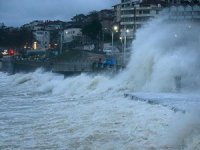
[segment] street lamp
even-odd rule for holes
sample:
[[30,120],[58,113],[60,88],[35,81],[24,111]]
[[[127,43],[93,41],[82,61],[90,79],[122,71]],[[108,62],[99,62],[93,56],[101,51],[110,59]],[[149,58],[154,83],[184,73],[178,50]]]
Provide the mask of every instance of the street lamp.
[[33,49],[36,50],[37,48],[37,42],[34,42],[33,45]]
[[60,33],[60,54],[62,54],[63,50],[63,40],[64,32],[62,30]]
[[127,46],[127,35],[130,31],[127,29],[125,29],[124,40],[124,49],[125,47],[124,52]]
[[118,26],[114,25],[116,26],[113,26],[112,35],[112,51],[113,53],[114,41],[114,32],[118,32]]
[[121,35],[120,38],[119,38],[121,42],[121,48],[123,52],[123,37]]
[[125,57],[127,56],[125,56],[127,44],[127,34],[130,32],[129,29],[124,29],[124,48],[123,55],[123,59],[124,63],[123,61],[125,67]]

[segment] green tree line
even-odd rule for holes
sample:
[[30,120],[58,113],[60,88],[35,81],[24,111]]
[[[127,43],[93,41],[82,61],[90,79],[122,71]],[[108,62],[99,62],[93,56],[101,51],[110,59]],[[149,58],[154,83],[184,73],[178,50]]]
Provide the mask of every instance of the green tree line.
[[0,28],[0,47],[17,48],[21,48],[25,46],[23,45],[31,46],[33,39],[33,35],[31,31],[27,29],[23,28],[11,28],[4,27]]

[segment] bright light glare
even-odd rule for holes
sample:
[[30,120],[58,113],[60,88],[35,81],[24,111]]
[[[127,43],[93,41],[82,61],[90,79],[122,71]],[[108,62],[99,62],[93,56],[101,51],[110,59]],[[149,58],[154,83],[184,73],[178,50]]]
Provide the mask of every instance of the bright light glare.
[[114,26],[113,29],[116,31],[118,31],[118,26]]

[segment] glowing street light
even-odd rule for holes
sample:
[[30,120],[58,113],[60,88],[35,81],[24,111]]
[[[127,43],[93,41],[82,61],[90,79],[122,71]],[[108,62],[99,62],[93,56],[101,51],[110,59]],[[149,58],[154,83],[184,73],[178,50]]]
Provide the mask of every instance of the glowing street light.
[[123,37],[121,35],[119,38],[121,42],[121,47],[123,52]]
[[36,50],[37,48],[37,42],[34,42],[33,45],[33,49]]
[[127,43],[127,34],[130,32],[129,29],[127,29],[125,30],[124,39],[124,51],[125,51]]
[[115,32],[118,32],[118,26],[115,25],[113,28]]

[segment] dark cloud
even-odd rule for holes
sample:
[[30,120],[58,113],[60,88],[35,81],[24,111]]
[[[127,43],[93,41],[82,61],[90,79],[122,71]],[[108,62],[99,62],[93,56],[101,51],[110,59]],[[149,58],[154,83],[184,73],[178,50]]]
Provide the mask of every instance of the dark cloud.
[[33,20],[56,20],[58,19],[66,21],[68,20],[75,15],[81,13],[87,13],[94,10],[99,10],[107,8],[111,8],[112,6],[113,5],[119,2],[119,0],[0,0],[0,22],[4,22],[6,25],[11,26],[19,26]]

